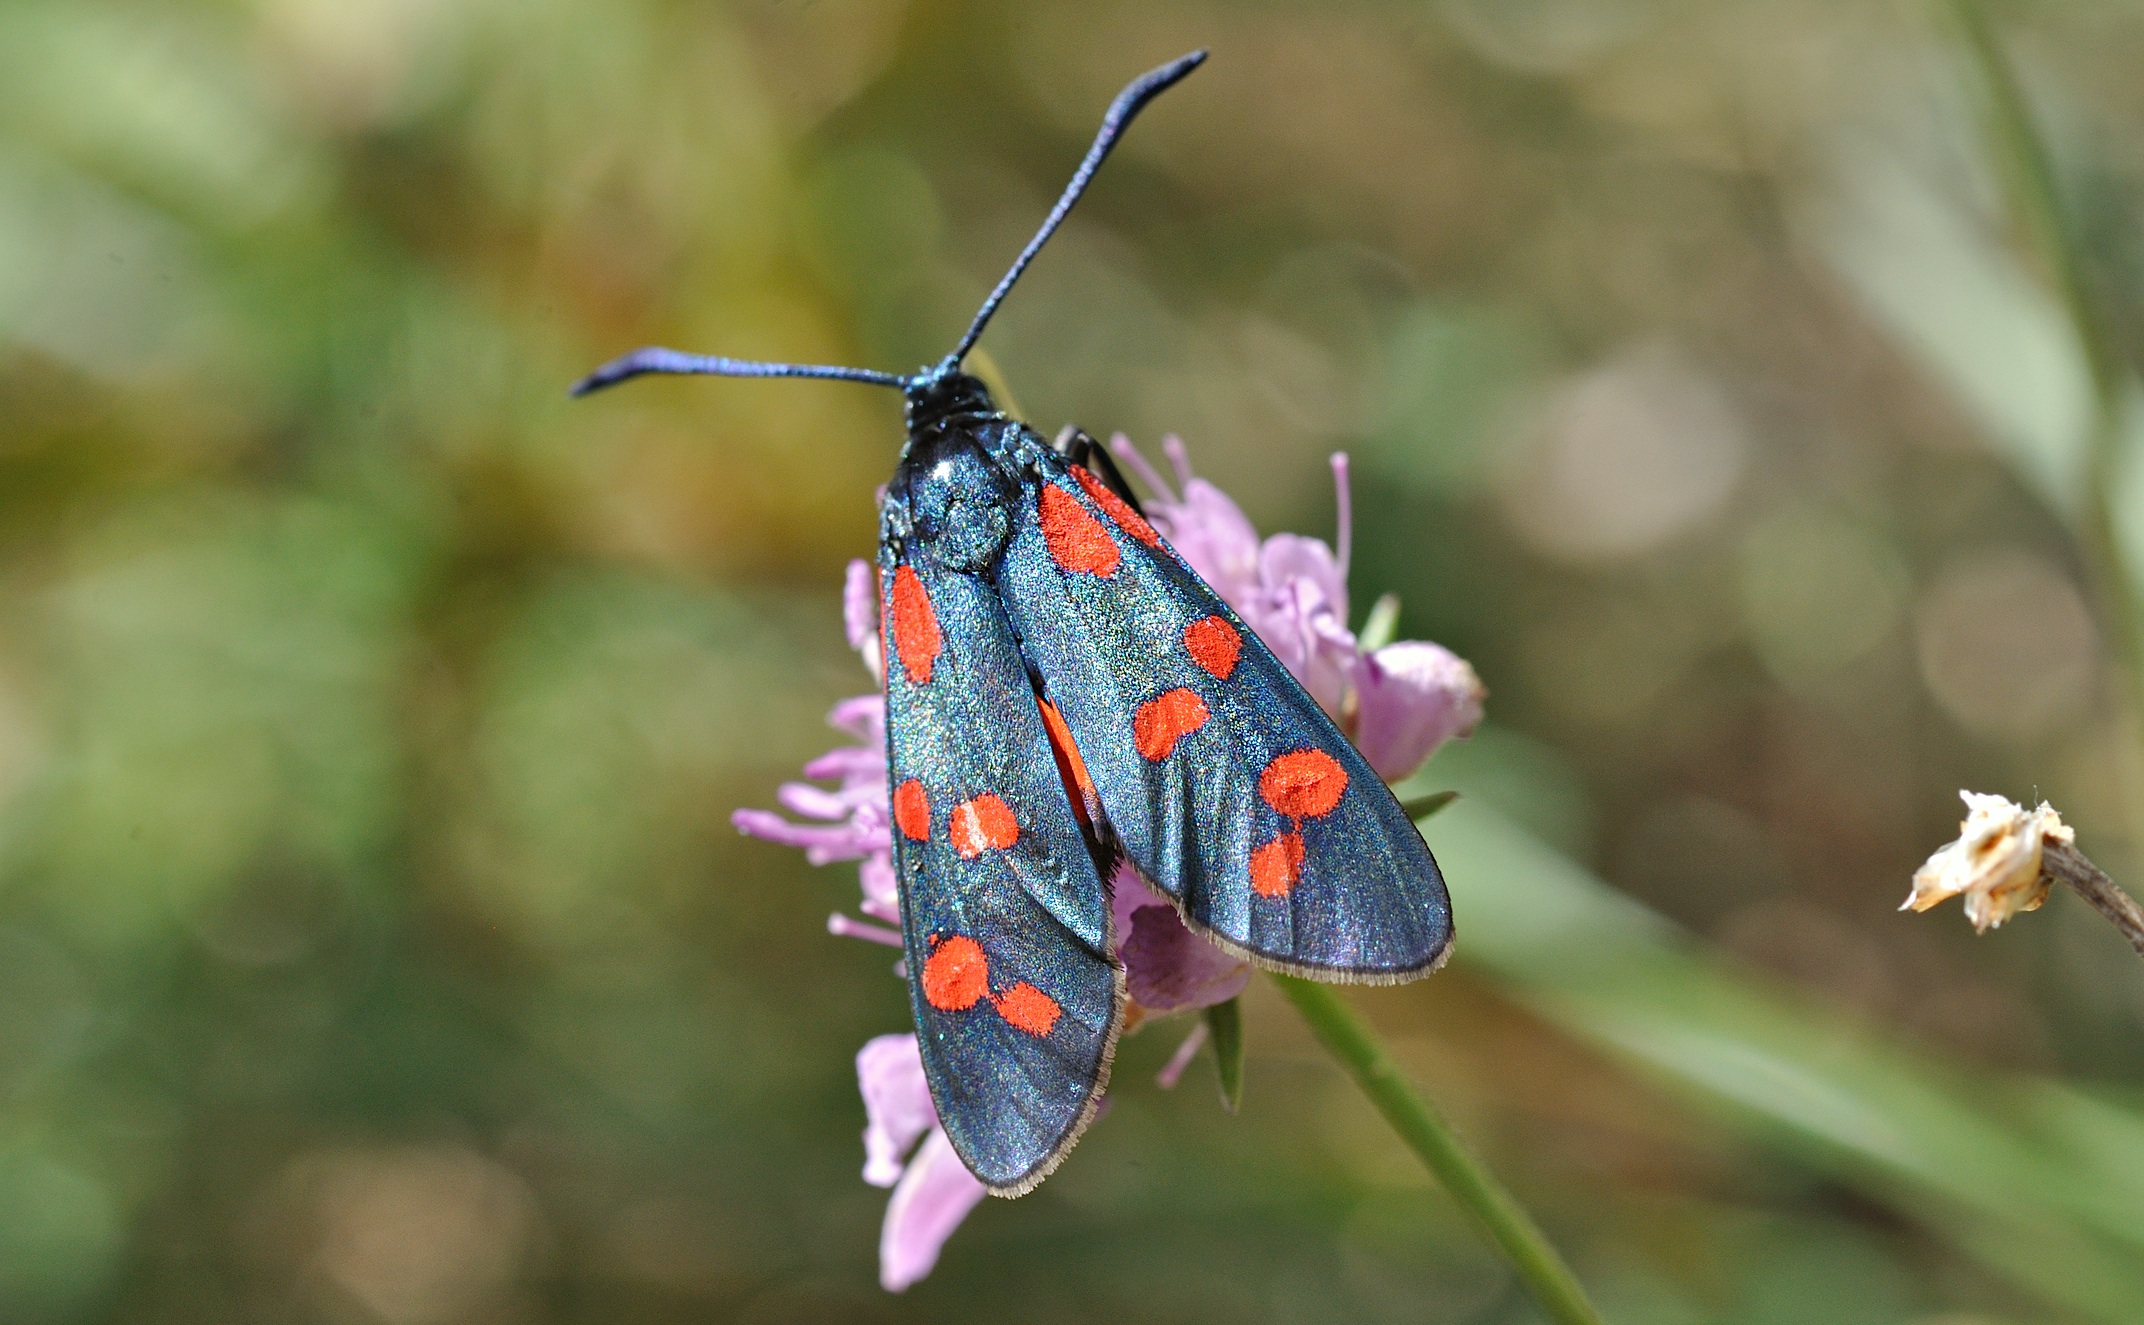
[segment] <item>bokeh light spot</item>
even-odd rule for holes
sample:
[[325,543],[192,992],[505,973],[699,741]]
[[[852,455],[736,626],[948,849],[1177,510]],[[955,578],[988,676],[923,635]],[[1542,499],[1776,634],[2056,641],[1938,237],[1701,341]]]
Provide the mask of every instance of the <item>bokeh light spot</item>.
[[1654,552],[1721,513],[1742,479],[1750,446],[1744,424],[1724,392],[1678,353],[1664,346],[1645,346],[1572,379],[1550,397],[1536,442],[1511,456],[1502,491],[1512,526],[1535,550],[1559,560],[1581,563],[1628,559]]
[[1918,653],[1922,678],[1944,711],[1966,730],[1985,737],[2021,741],[2048,735],[2078,717],[2089,703],[2097,671],[2097,637],[2089,611],[2069,578],[2041,558],[2018,549],[1972,555],[1946,568],[1924,594],[1916,614]]
[[1911,587],[1907,568],[1893,547],[1874,532],[1837,514],[1803,511],[1780,514],[1751,532],[1741,545],[1740,587],[1744,622],[1756,652],[1775,676],[1791,686],[1817,681],[1869,655],[1889,637],[1903,611]]

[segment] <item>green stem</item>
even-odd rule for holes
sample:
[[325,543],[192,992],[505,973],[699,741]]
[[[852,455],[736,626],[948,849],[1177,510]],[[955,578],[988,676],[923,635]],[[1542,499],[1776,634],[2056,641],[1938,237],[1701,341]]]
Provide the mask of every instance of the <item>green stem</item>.
[[[2137,594],[2120,543],[2115,506],[2118,497],[2129,374],[2094,295],[2077,231],[2065,207],[2050,151],[2036,129],[2015,71],[1975,0],[1948,0],[1948,9],[1980,88],[1984,128],[2014,224],[2053,284],[2080,348],[2091,384],[2092,412],[2088,437],[2084,495],[2078,513],[2100,607],[2121,674],[2126,723],[2133,741],[2144,745],[2144,635],[2140,635]],[[2130,786],[2131,849],[2144,850],[2144,789]]]
[[1565,1262],[1519,1203],[1470,1153],[1436,1110],[1412,1087],[1371,1028],[1340,995],[1324,985],[1277,974],[1272,977],[1324,1045],[1455,1200],[1480,1223],[1551,1318],[1563,1325],[1602,1325],[1602,1319]]

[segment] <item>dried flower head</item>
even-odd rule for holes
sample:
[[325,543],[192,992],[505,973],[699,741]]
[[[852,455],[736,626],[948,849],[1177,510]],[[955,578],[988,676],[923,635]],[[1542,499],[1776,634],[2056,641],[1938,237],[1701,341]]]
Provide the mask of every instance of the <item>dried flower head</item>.
[[1914,876],[1912,893],[1900,908],[1924,911],[1953,896],[1963,895],[1965,914],[1978,933],[1996,928],[2018,913],[2038,909],[2047,895],[2049,882],[2041,867],[2044,843],[2072,844],[2075,835],[2045,801],[2031,811],[2000,796],[1960,791],[1968,810],[1958,838],[1935,852]]

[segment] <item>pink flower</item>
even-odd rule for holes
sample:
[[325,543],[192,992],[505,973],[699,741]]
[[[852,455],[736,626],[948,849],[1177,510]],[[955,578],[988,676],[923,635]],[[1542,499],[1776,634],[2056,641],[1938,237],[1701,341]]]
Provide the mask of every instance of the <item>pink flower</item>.
[[[1149,507],[1154,522],[1185,561],[1209,581],[1345,728],[1378,772],[1392,780],[1411,772],[1443,741],[1470,730],[1480,717],[1483,692],[1469,665],[1435,644],[1407,640],[1365,653],[1347,624],[1350,517],[1345,456],[1334,456],[1340,518],[1338,554],[1318,540],[1283,533],[1263,541],[1228,496],[1192,474],[1179,440],[1163,442],[1180,479],[1174,494],[1121,437],[1115,447],[1160,496]],[[866,1111],[864,1180],[893,1190],[882,1227],[879,1276],[887,1291],[901,1291],[929,1274],[950,1234],[987,1193],[959,1159],[938,1122],[913,1033],[874,1037],[857,1056],[858,1080]],[[899,947],[900,911],[891,854],[883,697],[876,693],[840,701],[828,721],[854,740],[806,764],[805,781],[783,784],[777,799],[797,820],[756,808],[736,810],[732,822],[743,832],[804,850],[813,864],[858,860],[864,921],[838,912],[829,918],[830,932]],[[1126,863],[1110,879],[1117,953],[1127,969],[1131,1027],[1147,1016],[1203,1009],[1237,996],[1248,981],[1251,968],[1186,929],[1176,909]],[[843,599],[848,638],[875,680],[882,678],[874,572],[859,560],[850,564]],[[1205,1039],[1201,1022],[1159,1077],[1171,1087]]]
[[857,1055],[858,1084],[867,1110],[865,1182],[894,1189],[881,1230],[880,1281],[887,1291],[898,1293],[929,1274],[950,1234],[986,1194],[985,1186],[966,1169],[940,1127],[924,1074],[915,1034],[887,1034],[870,1040]]
[[1255,529],[1229,497],[1192,473],[1182,441],[1170,435],[1162,443],[1178,479],[1176,492],[1121,434],[1111,447],[1157,494],[1147,504],[1149,517],[1187,564],[1205,578],[1340,724],[1381,777],[1395,782],[1411,774],[1445,741],[1468,734],[1479,721],[1486,692],[1468,663],[1438,645],[1406,640],[1365,652],[1347,623],[1351,517],[1348,459],[1343,452],[1332,457],[1337,509],[1337,553],[1320,540],[1284,533],[1259,541]]
[[[804,850],[813,865],[860,859],[861,912],[892,927],[900,923],[897,884],[892,862],[883,695],[875,693],[842,700],[829,712],[828,724],[856,739],[855,744],[838,748],[804,765],[805,778],[839,781],[833,791],[804,782],[785,783],[777,793],[777,801],[791,813],[819,823],[797,823],[765,810],[745,808],[733,812],[732,824],[744,833]],[[881,678],[874,574],[868,563],[858,560],[849,565],[844,595],[844,613],[848,637],[876,681]],[[836,913],[828,921],[832,933],[901,946],[899,932]]]
[[1130,863],[1120,862],[1111,879],[1115,945],[1126,967],[1129,998],[1145,1014],[1161,1014],[1200,1009],[1234,998],[1248,982],[1251,968],[1187,929],[1174,905],[1154,890]]
[[1480,720],[1486,692],[1469,664],[1438,644],[1424,641],[1397,641],[1358,657],[1354,670],[1352,739],[1374,770],[1391,782],[1410,775],[1444,741],[1468,734]]

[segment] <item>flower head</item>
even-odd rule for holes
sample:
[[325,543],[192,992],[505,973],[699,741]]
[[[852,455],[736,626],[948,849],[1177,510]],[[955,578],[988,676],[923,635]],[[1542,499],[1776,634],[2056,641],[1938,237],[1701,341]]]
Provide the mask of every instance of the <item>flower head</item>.
[[2042,847],[2045,842],[2073,843],[2075,834],[2045,802],[2031,812],[2004,797],[1960,791],[1968,810],[1958,839],[1937,850],[1914,875],[1912,893],[1900,909],[1925,911],[1953,896],[1963,895],[1966,915],[1978,933],[1995,928],[2018,913],[2038,909],[2050,888],[2042,867]]
[[[1366,652],[1348,627],[1347,570],[1350,528],[1345,456],[1333,457],[1341,514],[1338,552],[1317,540],[1283,533],[1262,541],[1232,499],[1191,473],[1179,441],[1164,441],[1180,480],[1173,493],[1121,438],[1117,447],[1161,495],[1150,512],[1179,555],[1215,588],[1349,733],[1378,772],[1390,780],[1410,773],[1439,743],[1470,730],[1480,717],[1483,692],[1469,665],[1435,644],[1409,640]],[[946,1240],[987,1191],[953,1152],[930,1095],[914,1033],[875,1037],[857,1054],[857,1073],[866,1112],[864,1180],[893,1190],[881,1231],[880,1279],[887,1291],[901,1291],[930,1273]],[[859,860],[863,921],[837,912],[828,922],[833,933],[900,947],[900,907],[892,861],[884,698],[878,692],[840,701],[828,721],[852,740],[805,765],[805,781],[783,784],[776,798],[794,819],[761,809],[739,809],[732,821],[743,832],[804,850],[812,864]],[[1125,862],[1109,879],[1116,952],[1126,968],[1130,1026],[1145,1017],[1207,1008],[1237,996],[1248,981],[1250,967],[1189,930],[1177,909]],[[844,595],[846,634],[875,680],[883,680],[874,572],[859,560],[849,566]],[[1171,1086],[1204,1038],[1201,1023],[1160,1077]]]

